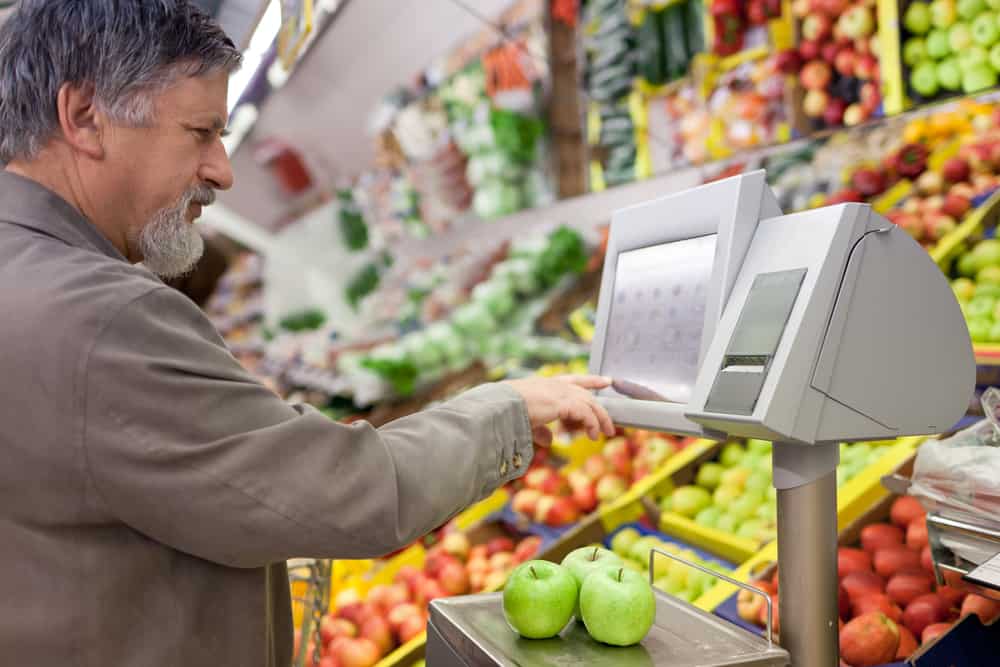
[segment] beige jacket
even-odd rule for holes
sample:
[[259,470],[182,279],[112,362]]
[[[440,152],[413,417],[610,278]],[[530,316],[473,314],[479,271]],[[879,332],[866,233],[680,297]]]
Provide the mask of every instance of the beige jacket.
[[531,458],[531,433],[522,399],[508,386],[488,385],[377,430],[366,424],[338,425],[309,407],[288,405],[251,378],[233,358],[210,323],[193,303],[140,267],[133,266],[69,204],[34,182],[0,171],[0,553],[0,664],[39,667],[246,667],[288,665],[291,652],[290,602],[284,560],[298,556],[357,558],[378,556],[406,544],[524,471]]

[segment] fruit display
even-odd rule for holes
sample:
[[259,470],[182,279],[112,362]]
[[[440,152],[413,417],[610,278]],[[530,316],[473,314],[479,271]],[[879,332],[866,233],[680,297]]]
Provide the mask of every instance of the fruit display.
[[[411,565],[401,565],[390,583],[380,583],[371,587],[362,599],[354,588],[347,587],[340,591],[335,602],[336,608],[322,617],[319,629],[321,658],[330,657],[334,664],[368,667],[387,655],[398,645],[405,644],[425,631],[430,601],[437,598],[501,589],[516,566],[537,556],[541,546],[541,537],[529,536],[518,540],[500,535],[490,538],[483,544],[473,545],[465,533],[453,531],[446,533],[436,545],[427,550],[422,569]],[[310,642],[306,649],[308,659],[314,650],[314,644]]]
[[644,82],[651,86],[659,86],[687,75],[691,59],[705,48],[703,31],[704,9],[701,0],[683,0],[675,3],[649,3],[631,16],[634,27],[637,61],[637,72]]
[[[867,524],[860,531],[860,543],[856,546],[843,546],[838,549],[838,571],[841,618],[840,649],[843,662],[851,667],[870,667],[908,658],[922,645],[932,642],[960,618],[975,612],[985,624],[1000,617],[1000,603],[946,586],[937,586],[934,576],[924,509],[918,500],[910,496],[900,496],[893,501],[888,519]],[[741,590],[737,597],[737,612],[742,620],[763,627],[766,607],[760,597]],[[779,582],[776,573],[773,578],[754,583],[776,597]]]
[[782,52],[780,65],[781,71],[798,75],[799,83],[805,92],[801,104],[802,111],[815,128],[857,125],[878,114],[881,106],[880,73],[878,56],[877,15],[874,2],[863,0],[796,0],[792,5],[793,12],[800,23],[801,40],[796,50]]
[[908,93],[914,100],[924,102],[949,95],[978,93],[996,86],[1000,69],[1000,28],[995,3],[984,0],[911,0],[902,13],[902,58]]
[[747,48],[753,46],[767,43],[767,35],[766,28],[769,21],[780,17],[782,13],[781,1],[775,0],[750,0],[743,2],[736,0],[710,0],[708,5],[713,29],[712,53],[718,56],[732,56]]
[[[582,581],[566,566],[542,560],[534,560],[521,564],[512,574],[503,594],[503,612],[511,629],[527,639],[546,639],[558,635],[578,612],[577,620],[582,621],[592,639],[613,646],[630,646],[638,643],[646,636],[655,619],[655,599],[650,585],[642,575],[619,564],[596,565],[588,568],[579,561],[575,567],[582,575]],[[602,562],[603,557],[591,562]]]
[[969,251],[960,256],[955,264],[955,271],[959,277],[952,279],[952,288],[966,318],[970,337],[974,343],[1000,343],[1000,315],[997,311],[997,305],[1000,301],[1000,239],[983,239],[971,247]]
[[[682,547],[666,538],[653,534],[644,534],[631,524],[620,528],[609,537],[608,544],[612,552],[622,559],[625,567],[643,574],[648,573],[650,551],[654,548],[676,555],[686,560],[719,572],[726,573],[729,569],[722,561],[701,556],[694,550]],[[694,602],[714,585],[715,580],[711,575],[666,557],[655,557],[653,565],[654,586],[664,592],[688,602]]]
[[576,522],[580,517],[593,511],[601,504],[611,502],[625,493],[631,485],[647,476],[667,462],[671,456],[685,447],[691,440],[630,429],[625,435],[613,438],[605,442],[600,452],[592,455],[578,468],[558,468],[555,460],[543,455],[532,462],[532,466],[522,479],[512,484],[514,492],[510,502],[513,512],[524,519],[552,527],[564,526]]
[[[717,460],[702,464],[696,472],[694,483],[674,488],[659,499],[660,511],[674,519],[678,517],[692,521],[700,527],[718,531],[759,544],[773,540],[776,535],[776,492],[772,484],[771,444],[766,441],[750,439],[744,443],[734,441],[725,443]],[[837,482],[839,487],[856,476],[869,464],[881,457],[882,449],[869,443],[841,444],[841,460],[837,470]],[[664,522],[664,531],[669,530]]]

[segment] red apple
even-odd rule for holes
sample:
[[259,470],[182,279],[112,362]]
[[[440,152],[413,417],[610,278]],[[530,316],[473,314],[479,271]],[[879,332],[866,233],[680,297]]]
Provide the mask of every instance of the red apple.
[[897,622],[901,620],[903,612],[885,593],[872,593],[858,596],[852,599],[852,612],[855,617],[874,611],[880,612]]
[[426,579],[423,583],[417,597],[419,599],[426,603],[438,598],[446,597],[447,595],[439,582],[433,579]]
[[583,472],[592,479],[597,479],[607,473],[609,467],[604,457],[600,454],[593,454],[585,460],[583,467]]
[[468,574],[464,566],[460,564],[448,564],[441,569],[438,576],[439,583],[446,595],[462,595],[468,592],[469,588],[469,579]]
[[854,171],[851,178],[851,184],[863,197],[868,198],[878,195],[885,191],[887,185],[887,180],[884,174],[880,169],[863,167]]
[[461,561],[453,557],[438,546],[435,546],[428,550],[425,558],[424,567],[424,571],[427,576],[433,578],[437,578],[442,568],[449,564],[455,564],[462,565]]
[[321,641],[324,646],[335,638],[340,636],[353,637],[359,633],[354,623],[344,618],[338,618],[328,615],[324,615],[321,620],[320,627],[320,635]]
[[394,583],[389,585],[383,584],[373,586],[368,595],[367,601],[385,612],[399,604],[409,601],[409,589],[404,583]]
[[545,467],[534,470],[528,473],[524,479],[526,487],[539,490],[544,494],[553,495],[559,495],[568,491],[568,485],[566,479],[554,469]]
[[467,560],[471,546],[468,537],[464,534],[458,531],[447,534],[442,540],[441,545],[443,550],[453,556],[463,561]]
[[[332,655],[328,655],[321,657],[318,663],[318,667],[341,667],[341,663]],[[305,665],[311,666],[313,663],[306,662]]]
[[844,576],[841,582],[845,589],[848,593],[852,600],[857,598],[863,595],[875,593],[882,593],[884,588],[884,580],[878,575],[871,571],[855,571]]
[[421,571],[412,565],[402,565],[394,577],[394,582],[406,584],[412,594],[415,581],[422,577]]
[[967,592],[948,586],[938,586],[936,593],[948,606],[949,611],[953,609],[960,609],[963,601],[967,595]]
[[878,73],[878,61],[870,54],[862,54],[857,57],[855,63],[855,76],[860,79],[866,81],[870,81],[876,78]]
[[834,66],[836,70],[841,76],[850,77],[854,75],[856,60],[856,55],[853,49],[847,48],[838,51],[834,60]]
[[537,505],[543,494],[539,491],[535,489],[526,489],[519,490],[515,493],[511,501],[514,512],[529,517],[533,517],[537,509]]
[[535,516],[536,521],[553,527],[560,526],[575,522],[579,517],[579,510],[571,499],[563,497],[543,496],[538,505]]
[[[779,599],[777,594],[772,594],[771,597],[772,604],[771,606],[773,615],[772,624],[772,631],[777,634],[780,633]],[[766,604],[762,604],[759,613],[760,615],[758,621],[760,625],[766,627],[766,621],[768,610]]]
[[515,563],[520,563],[531,559],[537,554],[542,541],[541,537],[535,536],[530,536],[521,540],[516,547],[514,551],[514,559]]
[[848,106],[845,110],[843,120],[844,125],[849,126],[855,126],[867,120],[871,113],[864,106],[859,103],[855,103]]
[[929,544],[928,539],[928,532],[925,520],[921,519],[911,523],[907,529],[906,542],[907,547],[916,551],[920,551]]
[[814,41],[818,42],[825,39],[830,33],[832,28],[832,23],[828,16],[821,14],[815,13],[807,16],[801,26],[803,39],[809,41]]
[[400,626],[407,619],[413,616],[420,617],[423,613],[420,607],[411,603],[405,603],[398,606],[389,612],[387,619],[392,630],[398,634]]
[[808,90],[803,99],[803,113],[810,118],[821,118],[825,112],[830,99],[830,97],[826,91],[822,90]]
[[599,500],[596,490],[596,484],[589,482],[588,484],[573,488],[572,493],[572,500],[582,512],[587,513],[591,512],[597,507]]
[[838,17],[845,11],[848,6],[848,0],[819,0],[819,10],[823,12],[828,16],[833,17]]
[[864,527],[861,532],[861,543],[864,550],[871,554],[881,549],[893,546],[902,545],[904,541],[904,534],[901,528],[887,524],[879,523],[875,523]]
[[846,547],[840,547],[838,550],[838,578],[841,579],[851,572],[862,571],[872,571],[872,560],[870,555],[865,551],[861,549]]
[[933,580],[928,573],[921,571],[904,571],[898,573],[888,580],[886,590],[888,596],[900,606],[905,607],[919,596],[930,593],[933,588]]
[[354,626],[358,627],[369,617],[378,613],[374,606],[366,602],[356,602],[337,609],[336,614],[337,617],[350,621]]
[[874,570],[881,576],[888,578],[897,573],[906,570],[915,570],[920,568],[920,555],[904,546],[891,546],[876,551],[873,557]]
[[911,631],[904,626],[898,626],[898,630],[900,635],[900,639],[895,658],[897,660],[904,660],[910,657],[916,651],[919,646],[915,637]]
[[398,635],[401,643],[405,644],[423,632],[426,628],[427,618],[422,614],[418,614],[410,617],[403,621],[398,630]]
[[490,569],[493,571],[507,570],[512,568],[514,564],[514,558],[513,553],[504,551],[495,553],[489,560]]
[[819,43],[806,40],[800,42],[798,49],[801,60],[807,62],[819,58],[821,48]]
[[483,585],[484,590],[493,591],[500,590],[505,585],[508,575],[508,571],[491,571],[485,578]]
[[861,106],[867,111],[869,115],[875,112],[881,102],[881,95],[877,83],[870,81],[866,81],[861,87],[859,94]]
[[394,648],[394,640],[391,628],[387,620],[381,616],[372,616],[361,626],[359,636],[366,638],[374,642],[378,647],[380,656],[386,655]]
[[777,53],[773,61],[773,66],[776,71],[786,75],[797,74],[802,64],[802,59],[797,49],[788,49]]
[[607,474],[598,481],[595,491],[597,497],[600,502],[608,502],[615,499],[624,494],[628,487],[626,480],[621,476],[613,474]]
[[969,198],[950,192],[945,197],[942,210],[946,215],[950,216],[956,220],[961,220],[971,208],[971,202]]
[[840,655],[846,662],[855,667],[872,667],[890,662],[895,658],[900,639],[898,628],[893,621],[880,612],[872,612],[858,617],[845,624],[840,636]]
[[759,595],[746,590],[740,590],[737,599],[737,612],[742,620],[752,623],[758,623],[761,617],[761,607],[765,606],[763,598]]
[[487,555],[491,557],[497,553],[506,552],[513,552],[515,547],[514,541],[510,538],[501,536],[490,539],[487,543]]
[[945,161],[942,167],[942,174],[946,180],[952,183],[957,183],[967,181],[971,174],[971,168],[968,161],[960,157],[952,157]]
[[943,621],[946,617],[947,611],[946,604],[941,598],[934,594],[926,594],[918,597],[909,603],[903,613],[903,622],[915,636],[920,636],[924,629],[929,625]]
[[378,645],[370,639],[364,638],[346,638],[342,637],[336,639],[330,644],[328,651],[337,661],[341,667],[373,667],[381,658]]
[[924,237],[924,227],[923,220],[919,215],[908,212],[903,212],[893,221],[913,238],[918,241]]
[[975,614],[979,617],[983,624],[991,624],[1000,614],[1000,603],[982,596],[974,594],[971,594],[966,596],[962,604],[961,611],[961,616],[964,617],[971,614]]
[[469,553],[469,560],[477,559],[484,559],[488,558],[488,552],[486,544],[480,544],[471,547]]
[[823,112],[822,117],[825,124],[832,126],[841,125],[843,122],[843,115],[848,105],[845,101],[839,98],[834,97],[829,99],[828,103]]
[[808,90],[814,90],[818,91],[826,89],[830,82],[832,74],[829,65],[825,62],[819,60],[815,60],[806,64],[803,68],[800,74],[800,80],[803,86]]
[[907,527],[917,519],[924,517],[927,513],[924,508],[917,499],[912,496],[901,496],[892,502],[892,508],[889,513],[893,523],[905,530]]
[[851,602],[850,597],[846,590],[842,584],[838,584],[838,606],[839,616],[841,620],[850,618],[851,613]]
[[921,636],[921,642],[926,645],[934,641],[939,637],[947,632],[951,628],[953,624],[948,622],[933,623],[925,628]]

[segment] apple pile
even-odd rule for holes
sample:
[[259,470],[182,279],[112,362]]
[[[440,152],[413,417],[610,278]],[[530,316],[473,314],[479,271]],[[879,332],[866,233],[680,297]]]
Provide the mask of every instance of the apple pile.
[[1000,342],[1000,239],[985,239],[973,246],[971,250],[960,257],[956,263],[955,267],[960,276],[952,281],[952,288],[965,316],[972,341],[979,343],[993,343]]
[[[694,484],[679,487],[659,500],[661,512],[681,515],[704,527],[715,529],[746,539],[758,542],[768,542],[776,537],[776,492],[772,484],[771,442],[750,439],[745,445],[738,442],[730,442],[723,446],[718,462],[706,462],[697,471]],[[881,456],[881,450],[866,443],[841,445],[841,461],[837,472],[839,486],[858,474],[869,463]]]
[[651,587],[641,574],[625,567],[615,554],[599,547],[584,547],[568,554],[561,564],[539,560],[527,561],[514,570],[503,593],[503,611],[511,628],[526,639],[546,639],[558,635],[575,616],[584,624],[589,635],[597,641],[614,646],[630,646],[638,643],[646,636],[655,619],[656,603]]
[[1000,2],[993,0],[936,0],[929,2],[914,0],[902,16],[905,33],[902,55],[904,64],[909,68],[908,84],[912,93],[926,101],[944,94],[972,94],[997,86],[1000,64]]
[[[400,568],[391,584],[374,585],[363,600],[351,589],[338,596],[336,611],[323,616],[319,630],[321,645],[321,667],[368,667],[375,664],[398,645],[404,644],[426,630],[429,602],[436,598],[502,588],[512,570],[519,564],[536,556],[541,543],[541,537],[529,536],[516,543],[508,537],[496,537],[481,545],[472,546],[464,533],[448,532],[439,543],[427,551],[423,570],[407,565]],[[307,649],[306,664],[310,664],[314,646],[311,642]]]
[[[921,643],[929,643],[946,631],[958,618],[975,613],[986,624],[1000,617],[1000,603],[946,586],[937,586],[934,577],[924,510],[919,501],[910,496],[901,496],[894,501],[890,511],[890,522],[871,523],[861,530],[859,547],[841,547],[838,551],[838,570],[841,620],[840,651],[845,662],[852,667],[869,667],[907,658],[915,652]],[[738,613],[742,619],[763,626],[766,607],[760,597],[741,590],[738,599]],[[778,578],[776,574],[772,580],[755,582],[772,594],[777,609]]]
[[549,462],[533,465],[519,483],[521,488],[514,493],[511,503],[514,512],[538,523],[556,527],[576,522],[583,515],[593,511],[599,504],[609,502],[624,494],[630,486],[664,464],[674,453],[685,446],[689,440],[635,431],[608,440],[601,451],[587,459],[582,467],[568,471],[556,468]]
[[793,0],[792,11],[800,21],[801,40],[797,48],[779,53],[777,66],[782,72],[798,75],[799,81],[806,92],[802,104],[803,113],[819,126],[857,125],[874,115],[881,103],[875,2],[871,0]]
[[[612,553],[618,556],[626,567],[642,573],[648,573],[649,556],[651,549],[656,548],[662,550],[721,573],[727,573],[726,568],[716,562],[702,559],[692,550],[682,549],[673,543],[665,541],[651,535],[643,536],[632,527],[624,527],[613,536],[610,544]],[[671,559],[663,557],[656,557],[653,564],[654,586],[665,592],[691,603],[709,590],[716,583],[712,576]]]

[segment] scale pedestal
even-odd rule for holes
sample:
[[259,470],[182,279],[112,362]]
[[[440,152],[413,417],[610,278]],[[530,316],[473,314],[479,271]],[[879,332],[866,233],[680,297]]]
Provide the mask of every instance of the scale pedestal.
[[839,444],[832,443],[803,446],[798,444],[774,443],[772,457],[777,494],[780,643],[795,657],[795,667],[837,667],[839,651],[839,612],[837,566],[837,502],[836,469],[839,459]]

